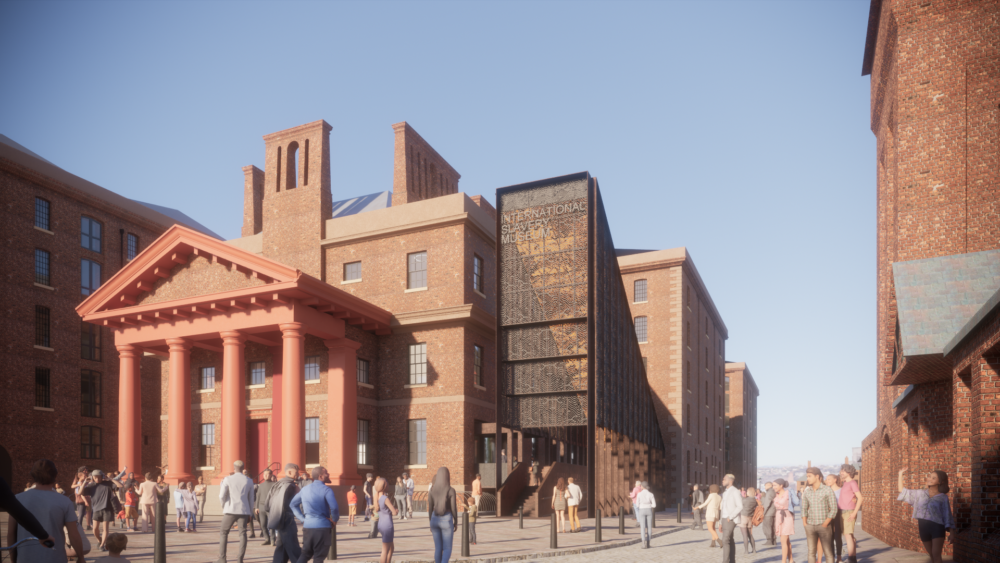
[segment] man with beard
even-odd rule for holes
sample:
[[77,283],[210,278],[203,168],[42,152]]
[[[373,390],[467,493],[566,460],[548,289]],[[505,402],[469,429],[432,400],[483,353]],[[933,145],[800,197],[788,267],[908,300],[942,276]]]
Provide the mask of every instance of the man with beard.
[[291,499],[290,507],[296,518],[303,522],[303,531],[302,550],[299,561],[307,561],[312,559],[313,563],[322,563],[332,543],[332,528],[339,519],[339,508],[332,490],[328,485],[330,481],[329,472],[319,465],[311,470],[312,481]]

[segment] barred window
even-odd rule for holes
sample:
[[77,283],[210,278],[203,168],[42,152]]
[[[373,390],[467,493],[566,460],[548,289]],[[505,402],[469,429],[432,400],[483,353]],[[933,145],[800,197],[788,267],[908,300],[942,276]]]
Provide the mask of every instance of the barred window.
[[306,381],[315,380],[320,380],[320,356],[310,356],[305,358],[305,369],[304,378]]
[[358,444],[357,461],[358,465],[369,465],[368,453],[369,445],[369,420],[357,419],[358,431],[357,440]]
[[361,260],[356,262],[348,263],[344,264],[344,281],[354,281],[362,279],[362,264]]
[[86,296],[90,295],[100,287],[101,283],[101,264],[92,261],[87,259],[81,259],[81,291],[82,295]]
[[685,376],[686,380],[686,387],[688,391],[691,391],[691,365],[690,361],[686,361],[686,372]]
[[139,251],[139,240],[137,235],[130,233],[127,235],[126,260],[130,261],[135,258]]
[[636,335],[640,343],[644,343],[647,342],[647,317],[643,316],[635,317],[635,325]]
[[410,420],[408,425],[409,429],[409,465],[426,465],[426,453],[427,449],[426,438],[426,419],[421,419],[417,420]]
[[249,385],[263,385],[265,382],[265,362],[261,361],[259,362],[250,362],[248,368],[247,373],[249,381]]
[[319,464],[320,459],[319,446],[319,417],[306,417],[305,422],[305,464],[310,465]]
[[357,381],[361,383],[370,384],[370,365],[369,361],[364,359],[358,358],[357,361]]
[[50,202],[41,198],[35,197],[35,226],[50,231]]
[[202,367],[200,370],[200,388],[204,390],[214,389],[215,385],[215,367]]
[[47,286],[51,286],[50,265],[50,252],[40,249],[35,249],[35,283]]
[[51,407],[50,393],[51,389],[50,384],[50,372],[49,368],[35,367],[35,406],[40,407],[47,408]]
[[101,428],[93,426],[81,426],[81,458],[86,459],[102,459],[101,436]]
[[201,425],[201,437],[199,451],[199,467],[214,467],[214,461],[215,429],[215,423],[205,423]]
[[483,259],[477,255],[474,255],[473,260],[473,286],[475,290],[484,293],[483,286]]
[[409,362],[410,384],[426,384],[427,368],[426,343],[413,344],[409,346]]
[[647,280],[642,279],[640,280],[635,280],[634,285],[634,302],[637,303],[647,302]]
[[424,250],[423,252],[414,253],[407,255],[408,263],[408,289],[427,288],[427,254]]
[[102,357],[101,350],[101,327],[81,320],[81,358],[89,360],[101,361]]
[[83,247],[99,253],[101,252],[101,224],[95,220],[85,216],[81,217],[81,244]]
[[50,323],[50,308],[39,305],[35,306],[35,345],[46,347],[50,347],[51,342]]
[[691,410],[690,405],[687,405],[686,414],[686,421],[685,428],[686,426],[686,431],[690,436],[691,432]]
[[648,364],[647,357],[642,357],[642,361],[643,365],[645,371],[648,371]]
[[474,345],[474,381],[476,385],[483,386],[482,379],[483,348],[478,345]]
[[101,418],[101,373],[91,370],[81,370],[81,416],[97,418]]

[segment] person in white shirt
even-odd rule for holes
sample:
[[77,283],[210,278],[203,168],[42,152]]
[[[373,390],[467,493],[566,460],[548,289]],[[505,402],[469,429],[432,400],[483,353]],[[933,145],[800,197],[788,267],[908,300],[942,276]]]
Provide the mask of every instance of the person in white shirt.
[[221,484],[219,497],[223,507],[223,516],[220,533],[219,556],[217,563],[226,563],[227,546],[229,533],[234,523],[239,523],[240,546],[238,558],[238,563],[243,563],[247,544],[247,524],[252,513],[255,501],[254,485],[252,479],[243,474],[244,464],[241,460],[236,460],[234,464],[234,472],[225,478]]
[[651,537],[651,531],[653,512],[656,507],[655,497],[649,490],[648,482],[644,481],[641,484],[641,491],[636,495],[635,506],[636,514],[640,527],[640,537],[644,549],[649,548]]
[[575,533],[581,531],[581,526],[578,514],[578,510],[583,497],[582,488],[575,484],[573,477],[569,477],[567,489],[569,494],[568,503],[568,519],[570,526],[570,532]]
[[743,506],[741,492],[734,486],[735,478],[733,474],[727,474],[723,479],[723,484],[726,488],[722,498],[721,507],[722,535],[721,539],[723,550],[723,563],[735,563],[735,548],[734,533],[740,522],[740,516]]

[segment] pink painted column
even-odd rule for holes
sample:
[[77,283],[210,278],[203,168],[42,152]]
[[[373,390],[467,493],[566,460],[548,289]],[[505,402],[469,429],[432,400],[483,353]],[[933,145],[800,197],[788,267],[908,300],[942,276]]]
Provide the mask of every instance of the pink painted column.
[[304,377],[304,332],[302,323],[287,323],[279,325],[283,340],[282,393],[281,401],[282,405],[281,420],[282,449],[281,464],[296,463],[301,471],[305,472],[305,453],[304,430],[305,408]]
[[190,357],[191,344],[187,340],[180,338],[171,338],[166,341],[169,347],[168,429],[168,471],[166,481],[175,485],[181,481],[187,482],[195,479],[192,473],[191,390]]
[[221,466],[216,468],[217,472],[214,482],[218,484],[229,474],[235,461],[240,460],[246,462],[246,380],[244,355],[246,336],[236,331],[227,331],[219,333],[223,340],[222,416],[221,439]]
[[127,467],[129,472],[134,472],[137,476],[142,474],[141,469],[141,416],[140,365],[143,352],[138,347],[131,345],[117,345],[120,360],[119,377],[118,441],[118,467]]
[[362,481],[358,473],[357,460],[357,350],[361,344],[345,338],[324,341],[329,352],[327,422],[328,444],[327,449],[328,459],[326,467],[329,472],[332,485],[361,485]]

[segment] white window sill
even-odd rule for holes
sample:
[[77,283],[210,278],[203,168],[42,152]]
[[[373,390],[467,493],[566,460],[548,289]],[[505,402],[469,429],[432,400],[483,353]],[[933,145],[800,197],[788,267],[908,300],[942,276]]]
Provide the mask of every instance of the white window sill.
[[210,470],[215,470],[215,466],[199,466],[201,467],[196,467],[195,470],[203,471],[207,470],[212,471]]
[[422,288],[416,288],[408,289],[404,290],[404,293],[409,293],[416,292],[425,291],[429,288],[425,287],[420,287]]
[[476,294],[485,299],[487,297],[485,294],[474,288],[473,289],[473,290]]
[[321,379],[310,379],[312,380],[307,380],[304,382],[306,385],[313,384],[317,384],[321,383]]
[[207,389],[200,389],[195,392],[197,393],[211,393],[215,391],[215,389],[214,388],[211,388]]
[[642,301],[634,301],[633,304],[643,304],[648,303],[648,301],[644,301],[646,300]]
[[363,281],[362,279],[356,279],[354,280],[346,280],[341,282],[341,285],[351,284],[355,283],[359,283]]
[[266,384],[256,384],[254,385],[250,385],[246,386],[246,389],[261,389],[266,387]]
[[54,235],[54,232],[37,226],[34,226],[35,230],[37,230],[50,235]]
[[408,384],[404,385],[404,389],[415,388],[419,388],[428,387],[428,384],[424,383],[420,384]]
[[321,466],[318,463],[316,464],[306,464],[305,467],[306,469],[310,469]]
[[425,464],[421,464],[423,465],[403,465],[404,469],[426,469],[427,465]]
[[35,406],[34,405],[34,410],[36,410],[48,412],[54,412],[54,408]]
[[34,286],[44,289],[52,291],[56,291],[54,287],[34,282]]
[[34,348],[47,351],[54,352],[54,348],[47,347],[38,345],[34,345]]
[[647,341],[640,341],[639,344],[646,344],[649,342]]
[[371,465],[359,464],[358,467],[360,469],[373,469],[373,466]]
[[370,389],[374,389],[374,386],[370,384],[361,382],[357,382],[358,387],[362,387]]
[[484,391],[486,391],[486,389],[485,387],[480,385],[474,384],[474,388]]

